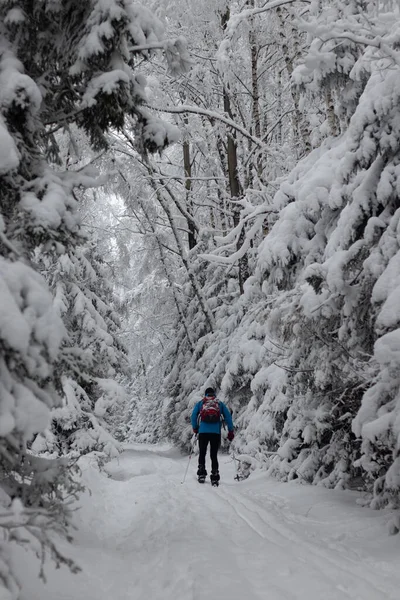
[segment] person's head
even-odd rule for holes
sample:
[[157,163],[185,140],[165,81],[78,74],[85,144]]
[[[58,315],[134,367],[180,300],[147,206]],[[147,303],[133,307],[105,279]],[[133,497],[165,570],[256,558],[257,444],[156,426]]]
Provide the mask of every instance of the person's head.
[[205,397],[215,397],[215,391],[212,387],[208,387],[205,391]]

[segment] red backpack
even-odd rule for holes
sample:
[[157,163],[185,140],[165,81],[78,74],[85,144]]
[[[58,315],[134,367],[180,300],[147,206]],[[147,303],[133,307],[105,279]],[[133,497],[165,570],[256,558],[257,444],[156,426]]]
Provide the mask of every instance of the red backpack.
[[212,396],[208,396],[203,399],[202,404],[199,415],[200,417],[200,421],[207,423],[216,423],[220,421],[221,417],[221,412],[220,403],[218,399]]

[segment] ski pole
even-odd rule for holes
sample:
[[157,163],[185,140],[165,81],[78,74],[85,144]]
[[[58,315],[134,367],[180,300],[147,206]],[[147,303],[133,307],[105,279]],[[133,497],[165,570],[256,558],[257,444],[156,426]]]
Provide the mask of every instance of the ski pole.
[[191,453],[190,452],[189,457],[185,473],[183,480],[182,479],[181,484],[185,483],[186,477],[190,463],[190,462],[192,455],[192,450]]
[[[182,484],[185,482],[186,478],[190,463],[193,452],[193,444],[191,444],[191,448],[186,469],[184,477],[180,484]],[[197,438],[197,434],[195,438],[196,440]]]

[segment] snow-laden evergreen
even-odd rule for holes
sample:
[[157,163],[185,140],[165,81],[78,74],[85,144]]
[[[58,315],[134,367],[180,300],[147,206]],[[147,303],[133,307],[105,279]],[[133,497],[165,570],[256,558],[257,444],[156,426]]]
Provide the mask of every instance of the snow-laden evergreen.
[[[277,476],[330,486],[355,486],[372,491],[372,506],[398,505],[400,492],[398,458],[398,354],[397,275],[398,247],[397,232],[398,214],[397,157],[399,152],[398,77],[398,54],[391,44],[397,33],[397,7],[390,5],[379,10],[369,5],[367,25],[356,1],[351,7],[338,1],[333,12],[337,21],[329,20],[325,10],[302,25],[316,41],[293,75],[304,96],[325,100],[326,89],[336,89],[331,107],[340,125],[334,131],[337,137],[329,137],[297,165],[276,194],[272,206],[267,202],[270,230],[258,250],[257,267],[245,286],[245,296],[229,308],[237,322],[225,345],[216,333],[213,340],[202,334],[197,344],[206,348],[201,359],[192,353],[193,369],[171,371],[179,392],[177,408],[185,415],[184,405],[190,409],[192,395],[200,397],[205,383],[213,382],[234,410],[238,432],[234,445],[246,469],[262,464]],[[188,439],[188,425],[176,417],[174,438]],[[216,313],[216,331],[221,332],[231,320],[219,317]],[[221,371],[212,358],[220,354],[225,364]],[[323,122],[320,131],[324,138],[329,131]],[[377,42],[378,31],[387,36]]]
[[[276,378],[267,376],[261,386],[264,399],[257,411],[261,416],[268,406],[266,424],[272,425],[278,459],[274,460],[271,470],[331,485],[345,485],[347,480],[361,475],[367,486],[373,485],[374,503],[398,502],[400,488],[398,484],[396,408],[397,384],[396,341],[398,322],[392,294],[396,292],[397,220],[396,159],[399,149],[398,108],[398,65],[382,51],[367,48],[353,68],[352,75],[356,80],[360,69],[364,78],[367,63],[371,72],[347,131],[340,138],[328,142],[296,168],[295,176],[283,186],[276,200],[283,207],[277,222],[259,249],[259,260],[255,280],[249,287],[261,285],[262,294],[271,301],[266,332],[282,349],[274,363],[284,370],[284,394],[279,393],[277,402],[270,393],[276,386]],[[256,375],[253,382],[259,385],[261,377]],[[279,422],[283,427],[276,437]],[[336,29],[329,36],[334,38]]]
[[163,50],[172,73],[187,67],[184,40],[166,40],[162,23],[146,8],[127,0],[93,0],[89,2],[6,0],[0,4],[0,309],[0,450],[1,454],[0,515],[0,594],[8,600],[19,598],[19,586],[8,554],[12,543],[28,543],[43,561],[47,554],[76,570],[72,560],[61,553],[53,534],[69,535],[69,499],[81,489],[69,460],[36,456],[35,444],[43,450],[41,435],[53,420],[52,434],[43,433],[58,451],[93,449],[113,454],[118,446],[106,429],[117,429],[115,405],[121,401],[121,388],[115,380],[124,369],[124,350],[117,338],[119,322],[111,306],[111,289],[107,284],[103,261],[82,235],[78,198],[87,187],[101,184],[93,170],[82,165],[77,170],[62,170],[58,140],[61,130],[68,136],[72,125],[84,130],[96,150],[107,148],[107,130],[121,129],[128,118],[139,145],[152,151],[160,149],[177,136],[176,128],[164,123],[144,106],[146,79],[134,71],[139,58],[149,58],[154,51]]
[[[80,454],[94,450],[113,456],[118,450],[118,444],[109,431],[114,429],[113,414],[117,412],[119,404],[124,402],[125,391],[118,383],[128,372],[126,350],[117,337],[120,329],[119,319],[112,306],[113,302],[112,288],[107,279],[110,270],[103,262],[94,248],[89,246],[74,248],[72,253],[63,255],[48,265],[45,260],[39,266],[46,276],[54,295],[54,304],[66,327],[67,334],[58,363],[62,378],[64,405],[51,413],[51,431],[46,433],[47,443],[43,446],[54,452]],[[38,440],[33,447],[38,452],[43,447]]]
[[[38,115],[41,98],[40,90],[32,79],[23,73],[23,66],[11,51],[4,37],[1,44],[0,75],[4,83],[1,87],[1,120],[2,156],[0,168],[1,176],[1,213],[0,217],[1,243],[1,307],[0,409],[1,486],[0,509],[2,536],[0,560],[1,585],[8,589],[8,599],[18,598],[18,585],[7,559],[8,539],[19,540],[25,538],[38,550],[47,545],[56,561],[72,563],[61,555],[50,537],[52,529],[66,535],[68,520],[68,507],[63,502],[64,495],[77,493],[79,487],[72,479],[72,474],[63,460],[46,460],[33,456],[28,450],[28,445],[37,434],[45,429],[49,420],[49,410],[61,403],[56,391],[60,386],[60,374],[55,367],[66,332],[64,324],[54,307],[51,295],[44,280],[32,267],[29,260],[37,238],[46,242],[58,235],[72,235],[76,226],[71,208],[75,205],[73,198],[66,193],[61,178],[52,174],[42,161],[37,151]],[[35,214],[36,221],[31,218],[31,211]]]
[[[247,2],[164,3],[155,18],[148,8],[129,0],[51,1],[6,0],[0,4],[0,378],[0,589],[7,600],[20,598],[15,558],[10,561],[10,548],[26,539],[41,557],[46,550],[60,564],[76,567],[63,551],[70,524],[69,499],[78,494],[81,483],[72,466],[81,454],[93,453],[79,464],[115,456],[127,439],[153,442],[166,436],[183,449],[193,442],[189,418],[193,405],[211,385],[232,410],[236,433],[232,447],[239,480],[260,467],[279,478],[330,487],[363,489],[372,508],[399,509],[400,489],[399,317],[399,160],[399,7],[396,1],[338,0]],[[174,39],[167,39],[161,17],[177,31]],[[189,37],[194,56],[189,58],[182,32]],[[256,507],[262,533],[266,515]],[[399,520],[391,519],[391,533],[399,531]],[[87,189],[107,185],[90,196]]]

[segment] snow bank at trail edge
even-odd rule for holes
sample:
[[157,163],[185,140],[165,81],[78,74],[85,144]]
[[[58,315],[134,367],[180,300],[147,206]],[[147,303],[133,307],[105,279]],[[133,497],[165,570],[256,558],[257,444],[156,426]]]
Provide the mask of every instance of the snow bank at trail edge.
[[149,448],[139,445],[130,445],[126,452],[106,465],[104,471],[99,470],[97,456],[89,454],[80,459],[79,464],[82,474],[82,483],[88,489],[80,496],[74,518],[73,545],[58,539],[57,546],[66,557],[72,558],[82,570],[75,576],[64,566],[56,570],[54,565],[47,557],[44,570],[46,585],[38,577],[40,565],[36,557],[17,546],[14,550],[14,561],[22,586],[21,600],[91,600],[108,599],[118,600],[131,598],[134,565],[131,554],[127,553],[125,546],[129,539],[132,554],[140,553],[152,531],[152,515],[159,513],[160,495],[158,491],[161,479],[166,477],[175,463],[170,460],[171,456],[181,458],[179,451],[164,445]]
[[[327,600],[397,600],[400,596],[400,536],[388,536],[386,525],[391,517],[389,511],[374,511],[356,504],[361,494],[269,480],[263,472],[256,472],[246,481],[234,482],[234,464],[228,455],[220,455],[221,487],[215,490],[208,484],[201,486],[196,482],[196,458],[192,459],[185,485],[181,483],[189,459],[168,446],[130,445],[120,457],[106,465],[107,474],[99,470],[95,459],[88,456],[81,459],[82,477],[89,490],[80,498],[81,509],[75,513],[76,530],[73,545],[62,542],[61,547],[66,556],[72,556],[83,570],[72,576],[64,566],[57,570],[49,561],[45,567],[47,585],[38,580],[38,561],[18,548],[15,556],[23,585],[22,600],[206,600],[215,596],[222,600],[321,600],[321,595]],[[215,578],[204,578],[204,573],[214,572],[219,575]]]

